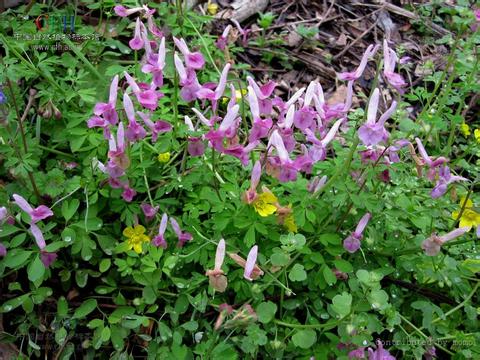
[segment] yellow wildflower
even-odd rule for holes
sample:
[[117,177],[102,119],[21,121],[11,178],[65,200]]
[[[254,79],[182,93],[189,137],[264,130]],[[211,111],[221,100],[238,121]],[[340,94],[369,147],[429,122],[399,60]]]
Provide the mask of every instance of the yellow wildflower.
[[214,15],[216,15],[218,11],[218,4],[214,3],[213,3],[210,1],[208,1],[207,8],[208,13],[213,16]]
[[171,156],[170,152],[166,152],[158,155],[158,161],[161,163],[166,163],[170,160]]
[[290,232],[296,233],[298,230],[298,228],[295,222],[295,220],[293,214],[294,213],[289,213],[285,218],[283,224],[286,229]]
[[474,136],[477,142],[480,143],[480,129],[475,129],[474,132]]
[[276,212],[277,208],[276,204],[278,203],[278,199],[276,198],[274,194],[269,191],[264,189],[264,192],[258,195],[252,203],[252,205],[257,213],[261,216],[264,217],[268,216]]
[[[459,219],[459,223],[459,227],[471,227],[469,228],[480,226],[480,214],[474,208],[473,203],[470,199],[466,200],[467,197],[462,197],[460,203],[460,210],[452,212],[452,218],[456,220]],[[460,212],[465,202],[466,201],[465,207],[460,219],[459,218]]]
[[469,124],[463,123],[460,125],[460,129],[462,133],[465,137],[467,137],[471,134],[470,129],[468,125]]
[[247,90],[245,89],[241,89],[243,90],[236,90],[235,92],[236,100],[238,101],[242,99],[242,97],[246,95],[247,94]]
[[150,242],[151,240],[149,236],[145,234],[146,229],[141,225],[135,225],[135,228],[130,227],[124,228],[123,235],[128,238],[127,243],[128,246],[127,251],[132,249],[138,254],[142,252],[142,243],[146,242]]

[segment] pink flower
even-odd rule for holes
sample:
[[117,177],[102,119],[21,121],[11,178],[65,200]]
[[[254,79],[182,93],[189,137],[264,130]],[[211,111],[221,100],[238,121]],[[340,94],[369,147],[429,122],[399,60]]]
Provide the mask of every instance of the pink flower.
[[143,73],[151,73],[153,77],[153,82],[155,86],[159,87],[163,86],[163,70],[165,66],[165,58],[166,54],[165,45],[165,39],[166,38],[162,37],[159,47],[158,54],[152,59],[148,59],[148,63],[144,64],[141,69]]
[[423,160],[424,164],[425,164],[430,168],[435,168],[447,162],[449,160],[444,157],[439,157],[434,160],[432,160],[426,151],[421,140],[419,138],[415,138],[417,145],[418,150]]
[[165,212],[162,216],[161,222],[160,222],[158,235],[153,238],[152,243],[154,246],[161,247],[165,249],[167,248],[167,244],[165,239],[164,236],[166,229],[168,221],[168,217],[166,213]]
[[5,246],[1,243],[0,244],[0,257],[5,257],[7,254],[7,250]]
[[141,28],[143,25],[141,22],[139,17],[137,17],[136,22],[134,37],[134,38],[129,41],[129,45],[131,49],[135,50],[139,50],[143,48],[144,44],[144,40],[142,39],[141,32]]
[[228,43],[228,35],[231,29],[231,25],[228,25],[224,30],[221,36],[216,40],[215,44],[217,47],[218,48],[223,51]]
[[388,82],[394,88],[401,93],[404,92],[402,88],[406,86],[407,84],[401,75],[395,72],[395,68],[397,60],[398,59],[396,53],[391,49],[388,46],[387,40],[385,38],[384,43],[384,69],[383,73]]
[[371,213],[366,213],[360,220],[354,232],[344,240],[343,245],[346,250],[351,253],[355,253],[360,247],[360,241],[363,237],[363,233],[371,217]]
[[170,218],[170,223],[174,231],[178,238],[178,242],[177,247],[181,247],[180,248],[184,246],[186,242],[191,241],[193,238],[191,234],[187,232],[182,232],[178,223],[174,218]]
[[171,124],[165,121],[159,120],[155,122],[151,121],[150,118],[150,114],[146,114],[141,112],[136,113],[140,116],[152,133],[152,142],[156,142],[159,134],[171,131],[173,129],[172,128]]
[[244,46],[247,45],[247,41],[248,35],[249,34],[251,30],[249,29],[243,29],[239,23],[236,19],[232,18],[233,19],[230,19],[235,25],[242,36],[242,43]]
[[217,246],[215,258],[215,262],[214,269],[206,271],[206,276],[208,276],[210,285],[217,291],[224,292],[227,286],[227,279],[224,275],[224,273],[221,268],[224,260],[225,254],[225,247],[226,247],[224,239],[221,239]]
[[358,131],[358,135],[363,144],[367,146],[377,145],[379,142],[388,140],[389,134],[384,126],[385,121],[392,115],[396,108],[397,103],[393,101],[390,107],[380,118],[377,123],[376,117],[378,106],[380,93],[378,88],[376,88],[373,93],[368,105],[367,122],[361,126]]
[[44,251],[41,251],[40,255],[40,259],[43,264],[45,267],[46,268],[50,267],[50,266],[57,258],[59,256],[55,253],[48,252]]
[[43,219],[53,216],[52,210],[46,206],[41,205],[36,208],[32,208],[32,206],[21,196],[17,194],[13,194],[14,202],[25,212],[30,215],[31,219],[31,224],[34,224]]
[[252,274],[256,265],[257,256],[258,252],[258,246],[256,245],[251,248],[251,249],[248,254],[244,270],[244,278],[250,281],[253,281]]
[[257,160],[254,165],[252,171],[249,189],[245,192],[244,197],[244,201],[248,204],[250,204],[256,199],[257,195],[256,189],[258,185],[261,175],[262,165],[261,167],[261,162]]
[[437,182],[435,186],[431,192],[431,198],[437,198],[443,196],[446,192],[448,188],[448,185],[454,182],[463,181],[469,181],[465,178],[460,176],[452,176],[449,168],[447,165],[443,165],[438,171],[439,176]]
[[135,190],[132,188],[130,188],[128,184],[126,186],[125,184],[122,194],[123,199],[127,202],[131,202],[136,194],[137,194]]
[[31,224],[30,228],[30,232],[31,232],[36,242],[38,247],[42,250],[46,247],[46,243],[42,232],[39,227],[35,224]]
[[197,70],[202,69],[205,63],[205,61],[203,55],[199,52],[190,52],[186,43],[184,39],[178,39],[174,37],[173,37],[175,44],[179,49],[182,53],[184,55],[187,67],[193,69]]
[[340,80],[344,80],[353,81],[359,79],[362,75],[370,58],[374,56],[377,51],[379,47],[379,45],[373,46],[375,45],[369,45],[363,55],[360,63],[358,68],[354,71],[352,72],[348,72],[338,73],[337,75]]
[[383,345],[381,340],[377,340],[377,348],[375,351],[371,348],[370,347],[366,350],[368,350],[368,359],[371,360],[396,360],[394,356],[391,355],[388,351],[383,348]]
[[154,206],[151,205],[146,203],[142,203],[140,206],[147,220],[149,221],[153,219],[157,213],[159,206],[152,207]]
[[[97,117],[102,116],[109,124],[113,125],[117,124],[118,120],[118,115],[115,108],[116,106],[117,95],[118,83],[119,79],[118,75],[115,75],[111,82],[109,95],[109,99],[108,103],[97,103],[94,108],[94,113]],[[89,123],[89,127],[92,127]],[[96,122],[99,123],[98,119]]]
[[438,236],[435,232],[430,237],[423,241],[421,246],[427,256],[436,256],[440,251],[442,245],[446,242],[454,239],[461,236],[470,230],[470,227],[462,227],[454,230],[442,236]]
[[138,7],[130,9],[128,9],[121,5],[118,5],[114,7],[114,10],[117,15],[121,17],[126,17],[130,15],[143,10],[143,8],[142,7]]
[[[135,81],[128,73],[124,72],[124,75],[139,103],[144,107],[148,109],[153,111],[157,108],[158,104],[158,100],[160,99],[162,95],[158,93],[154,90],[155,85],[154,83],[151,87],[144,90],[140,88],[138,84]],[[133,110],[133,104],[132,107]]]

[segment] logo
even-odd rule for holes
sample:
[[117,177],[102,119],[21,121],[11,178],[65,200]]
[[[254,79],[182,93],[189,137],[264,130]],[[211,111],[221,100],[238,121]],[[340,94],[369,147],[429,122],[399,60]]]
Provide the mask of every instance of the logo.
[[35,24],[38,31],[54,33],[61,33],[59,32],[68,33],[66,32],[75,33],[75,15],[62,15],[42,14],[35,19]]

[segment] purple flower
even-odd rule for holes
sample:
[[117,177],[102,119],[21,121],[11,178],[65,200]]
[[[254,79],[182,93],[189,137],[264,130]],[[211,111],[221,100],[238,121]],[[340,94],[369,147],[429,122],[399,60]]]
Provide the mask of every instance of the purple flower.
[[249,29],[243,29],[237,20],[233,18],[229,19],[234,23],[237,28],[239,32],[242,36],[242,43],[244,46],[247,45],[247,41],[248,35],[249,34],[251,30]]
[[406,86],[407,84],[401,75],[395,72],[395,68],[397,60],[397,56],[395,52],[388,47],[388,43],[385,38],[383,46],[384,56],[384,69],[383,73],[388,82],[394,88],[401,93],[404,92],[402,88]]
[[3,104],[5,104],[7,102],[7,98],[2,90],[0,88],[0,105]]
[[360,247],[360,241],[363,237],[363,233],[371,217],[371,213],[366,213],[360,220],[354,232],[345,239],[343,243],[344,249],[351,253],[355,253]]
[[45,267],[46,268],[50,267],[50,266],[57,258],[58,257],[56,253],[47,252],[45,251],[41,251],[40,255],[40,259],[41,261]]
[[118,5],[114,7],[114,10],[117,15],[121,17],[126,17],[134,13],[144,10],[142,7],[138,7],[130,9],[128,9],[121,5]]
[[40,229],[36,224],[31,224],[30,228],[30,232],[31,232],[36,242],[38,247],[42,250],[46,247],[46,243],[43,234]]
[[186,242],[191,241],[193,238],[191,234],[187,232],[182,232],[178,223],[174,218],[170,218],[170,223],[176,235],[177,235],[178,239],[177,247],[181,247],[180,248],[184,246]]
[[162,37],[159,47],[158,54],[155,58],[148,60],[148,63],[144,64],[141,69],[143,73],[151,73],[153,77],[152,81],[155,85],[155,86],[159,87],[163,86],[163,70],[165,66],[165,56],[166,52],[165,47],[165,39],[166,38]]
[[446,242],[454,239],[461,236],[470,230],[470,227],[462,227],[454,230],[442,236],[438,236],[435,232],[430,237],[423,241],[421,246],[427,256],[436,256],[440,251],[441,246]]
[[[118,122],[118,115],[115,109],[116,105],[118,84],[119,79],[118,75],[115,75],[111,82],[109,95],[109,99],[108,103],[97,103],[94,108],[94,113],[97,117],[101,116],[110,124],[115,126]],[[100,124],[100,122],[96,119],[96,123]],[[89,127],[92,127],[89,123]],[[99,124],[94,126],[100,126]],[[94,119],[95,117],[90,120]]]
[[127,202],[131,202],[136,194],[137,194],[135,190],[132,187],[131,189],[127,183],[124,187],[122,194],[123,199]]
[[226,85],[227,81],[228,72],[231,66],[230,63],[227,63],[222,71],[219,82],[214,91],[208,87],[204,85],[197,91],[196,95],[198,99],[207,99],[212,101],[212,105],[213,109],[216,109],[218,100],[221,98],[225,90]]
[[258,246],[256,245],[251,248],[251,249],[248,254],[244,270],[244,278],[250,281],[254,280],[252,279],[252,273],[256,265],[257,256],[258,252]]
[[146,203],[142,203],[140,206],[147,220],[149,221],[153,219],[157,213],[159,208],[159,206],[152,207],[154,206],[151,205]]
[[337,75],[340,80],[344,80],[353,81],[359,79],[362,75],[369,59],[374,56],[377,51],[379,47],[379,45],[369,45],[366,50],[362,57],[361,61],[358,68],[356,70],[352,72],[348,72],[338,73]]
[[358,348],[349,352],[348,355],[349,360],[356,359],[364,359],[365,357],[365,348],[363,347],[359,347],[361,348]]
[[424,164],[426,164],[431,169],[439,166],[447,162],[449,161],[444,157],[439,157],[434,160],[433,161],[427,153],[423,145],[423,144],[419,138],[415,138],[417,145],[418,150],[423,160]]
[[52,210],[46,206],[41,205],[36,208],[32,208],[32,206],[21,196],[17,194],[13,194],[14,202],[25,212],[30,215],[31,219],[31,224],[34,224],[43,219],[53,216]]
[[1,243],[0,244],[0,257],[5,257],[7,254],[7,250],[5,246]]
[[432,347],[427,348],[424,354],[423,355],[425,358],[425,360],[434,360],[437,356],[436,352],[436,348],[434,346],[430,346]]
[[[124,72],[124,75],[139,103],[144,107],[148,109],[154,111],[157,107],[159,98],[162,96],[154,90],[155,84],[152,85],[152,87],[142,90],[132,77],[128,73]],[[133,104],[132,107],[133,110]]]
[[165,212],[162,216],[161,222],[160,222],[158,235],[153,238],[152,243],[154,246],[161,247],[165,249],[167,248],[167,244],[165,239],[164,236],[166,229],[168,221],[168,217],[166,213]]
[[142,38],[141,34],[141,30],[142,26],[144,26],[141,22],[139,17],[137,17],[136,22],[134,37],[129,41],[129,45],[131,49],[135,50],[139,50],[143,48],[144,44],[144,40]]
[[184,55],[187,67],[193,69],[197,70],[202,69],[205,63],[205,61],[203,55],[199,52],[190,52],[186,43],[184,39],[178,39],[174,37],[173,37],[175,44],[179,49],[182,53]]
[[150,114],[146,114],[141,112],[137,112],[138,116],[139,115],[150,130],[152,134],[152,142],[156,142],[159,134],[171,131],[173,129],[172,128],[171,124],[165,121],[161,120],[159,120],[155,122],[151,121],[150,116]]
[[377,348],[375,351],[369,347],[368,350],[368,359],[371,360],[396,360],[394,356],[393,356],[386,350],[384,350],[381,340],[377,340]]
[[223,51],[226,47],[228,43],[228,35],[231,29],[231,25],[228,25],[224,30],[221,36],[216,40],[215,44],[217,47],[219,49]]
[[378,106],[380,93],[378,88],[376,88],[373,93],[369,103],[366,123],[360,127],[358,131],[358,135],[360,139],[365,146],[370,146],[377,145],[379,142],[388,140],[389,135],[387,131],[384,126],[385,121],[390,117],[395,110],[397,104],[394,100],[390,107],[380,118],[376,123],[376,117]]
[[89,128],[99,127],[103,129],[103,133],[106,140],[109,138],[111,133],[110,130],[110,123],[105,119],[101,117],[97,116],[92,116],[87,122],[88,129]]
[[460,176],[452,176],[449,168],[446,164],[439,169],[438,173],[439,177],[437,182],[435,186],[431,192],[431,198],[437,198],[443,196],[446,192],[448,188],[448,185],[454,182],[461,181],[469,181],[465,178]]
[[245,192],[244,197],[244,199],[247,204],[251,204],[255,199],[257,195],[256,189],[260,180],[261,174],[262,169],[261,162],[257,160],[254,165],[252,169],[250,184],[250,185],[249,189]]
[[324,186],[325,185],[327,180],[327,176],[324,176],[320,178],[319,176],[315,176],[307,185],[307,189],[310,193],[314,194],[321,190]]
[[203,155],[205,151],[205,146],[201,139],[202,138],[194,137],[189,137],[188,140],[188,144],[187,149],[190,156],[194,157]]
[[8,209],[7,211],[6,207],[0,207],[0,224],[1,224],[7,219],[8,213]]

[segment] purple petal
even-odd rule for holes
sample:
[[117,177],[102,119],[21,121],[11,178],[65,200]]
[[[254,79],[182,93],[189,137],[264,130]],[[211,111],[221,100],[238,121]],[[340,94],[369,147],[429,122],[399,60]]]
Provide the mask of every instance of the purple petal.
[[37,244],[40,249],[44,249],[46,247],[46,243],[42,233],[38,226],[34,224],[31,224],[30,229],[31,232],[34,237]]
[[51,209],[46,206],[42,205],[40,205],[40,206],[34,209],[30,212],[32,223],[34,223],[54,215]]
[[224,261],[225,253],[225,249],[226,247],[224,239],[221,239],[218,244],[217,246],[215,260],[215,265],[214,269],[216,270],[220,270],[222,265]]
[[46,268],[48,268],[57,258],[57,254],[55,253],[44,252],[42,251],[40,255],[40,257],[41,261]]
[[34,210],[33,209],[29,203],[21,196],[17,194],[13,194],[14,202],[24,211],[28,213],[29,213]]
[[369,101],[369,103],[367,113],[367,119],[366,123],[369,124],[374,124],[376,121],[376,116],[378,108],[380,92],[378,88],[376,88],[373,92],[373,93]]
[[251,275],[255,266],[255,265],[257,258],[258,250],[258,246],[256,245],[251,248],[251,249],[247,257],[244,273],[244,278],[250,281],[252,281]]

